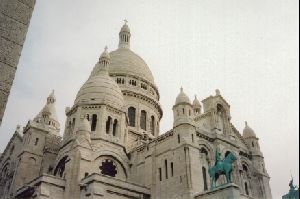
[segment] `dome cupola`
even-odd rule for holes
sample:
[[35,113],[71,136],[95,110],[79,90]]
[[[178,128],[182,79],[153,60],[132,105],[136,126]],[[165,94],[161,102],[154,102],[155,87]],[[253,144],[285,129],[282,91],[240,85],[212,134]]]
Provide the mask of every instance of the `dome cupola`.
[[[116,50],[109,52],[109,57],[105,51],[103,57],[108,57],[109,63],[108,72],[110,77],[115,81],[114,85],[118,86],[118,91],[120,89],[123,97],[122,102],[124,111],[126,111],[129,122],[129,127],[130,129],[128,133],[129,140],[137,140],[136,136],[138,135],[138,139],[142,138],[145,133],[155,136],[159,135],[159,121],[161,120],[163,113],[159,101],[160,97],[158,89],[155,84],[153,75],[150,69],[144,60],[138,55],[130,49],[131,35],[130,29],[126,20],[125,23],[122,27],[119,33],[119,45]],[[102,75],[100,67],[102,67],[98,62],[93,70],[87,83],[85,84],[92,84],[96,76]],[[120,96],[118,99],[110,100],[120,103]],[[82,100],[90,101],[89,96]],[[110,92],[113,92],[117,89],[109,89]],[[108,77],[102,77],[102,81],[107,78]],[[83,91],[80,91],[79,97]],[[118,94],[113,96],[119,96]],[[85,85],[84,87],[89,85]]]
[[181,86],[180,92],[176,99],[175,105],[181,104],[182,103],[186,103],[191,104],[191,102],[189,98],[184,92],[182,87]]
[[243,131],[243,137],[246,138],[256,138],[256,135],[253,129],[248,126],[248,122],[246,120],[245,125],[245,127]]
[[193,102],[193,107],[201,107],[200,101],[198,99],[196,94],[195,97],[195,98]]
[[103,53],[101,55],[99,59],[100,69],[100,70],[102,69],[106,71],[108,71],[108,69],[110,62],[110,56],[108,52],[108,47],[106,46]]
[[45,106],[42,109],[37,115],[34,119],[35,122],[46,125],[46,126],[50,127],[50,129],[54,130],[53,132],[58,135],[60,130],[60,124],[58,120],[55,106],[56,98],[55,99],[54,89],[48,97],[47,96],[47,101]]
[[[263,155],[260,149],[259,140],[256,135],[253,129],[249,127],[248,123],[246,121],[245,123],[245,127],[243,131],[243,137],[247,144],[254,158],[255,157],[263,157]],[[262,168],[258,168],[259,171]]]
[[193,118],[195,114],[194,115],[193,107],[188,96],[184,93],[183,89],[181,86],[180,92],[181,93],[177,96],[175,104],[173,107],[173,112],[174,120],[173,125],[174,127],[179,125],[182,124],[193,124]]
[[130,39],[131,35],[129,27],[127,24],[128,22],[129,21],[125,20],[124,19],[125,23],[122,27],[119,34],[119,48],[130,48]]
[[201,111],[202,107],[199,100],[198,100],[196,95],[195,94],[195,98],[193,102],[193,106],[194,114],[197,115],[201,114]]

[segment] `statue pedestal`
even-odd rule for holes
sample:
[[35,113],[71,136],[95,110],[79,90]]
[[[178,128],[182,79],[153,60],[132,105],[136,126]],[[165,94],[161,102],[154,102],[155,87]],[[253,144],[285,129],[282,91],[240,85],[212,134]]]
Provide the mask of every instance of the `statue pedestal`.
[[239,199],[241,198],[239,188],[240,187],[234,184],[227,184],[212,190],[211,190],[197,194],[196,194],[194,198],[197,199]]

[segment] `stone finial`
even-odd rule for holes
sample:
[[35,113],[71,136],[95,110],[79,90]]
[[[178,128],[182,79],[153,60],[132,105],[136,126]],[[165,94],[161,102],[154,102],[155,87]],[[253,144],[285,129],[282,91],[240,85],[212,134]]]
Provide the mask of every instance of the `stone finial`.
[[17,125],[16,128],[16,130],[15,131],[19,133],[21,132],[21,125]]
[[124,24],[127,25],[128,21],[127,19],[124,19]]
[[215,91],[217,96],[221,95],[221,93],[219,89],[216,89]]
[[66,107],[65,110],[65,114],[66,114],[72,109],[70,107]]
[[56,100],[54,90],[53,88],[50,94],[47,99],[47,103],[50,104],[51,103],[55,103]]
[[245,121],[245,127],[248,127],[248,123],[249,122]]
[[183,91],[183,87],[181,87],[180,90],[181,94]]

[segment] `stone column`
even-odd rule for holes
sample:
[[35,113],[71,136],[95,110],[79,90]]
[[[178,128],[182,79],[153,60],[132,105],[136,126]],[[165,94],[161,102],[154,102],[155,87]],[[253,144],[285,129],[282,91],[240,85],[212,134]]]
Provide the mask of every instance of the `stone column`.
[[7,102],[13,82],[15,74],[23,46],[25,40],[31,17],[34,7],[36,0],[0,0],[0,126],[1,124]]

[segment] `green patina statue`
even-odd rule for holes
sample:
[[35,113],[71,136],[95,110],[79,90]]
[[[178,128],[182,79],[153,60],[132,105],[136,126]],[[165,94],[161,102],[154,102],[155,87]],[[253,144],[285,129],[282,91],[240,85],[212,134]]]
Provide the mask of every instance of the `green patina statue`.
[[290,190],[288,191],[290,192],[281,198],[283,199],[299,199],[299,189],[298,187],[294,185],[293,178],[292,176],[292,179],[289,184]]
[[233,168],[232,164],[237,160],[237,158],[233,153],[229,153],[222,162],[221,155],[221,154],[218,149],[216,152],[215,161],[215,165],[209,169],[208,173],[209,172],[211,179],[211,189],[215,189],[216,187],[216,183],[220,176],[225,175],[226,177],[227,183],[232,183],[232,174]]

